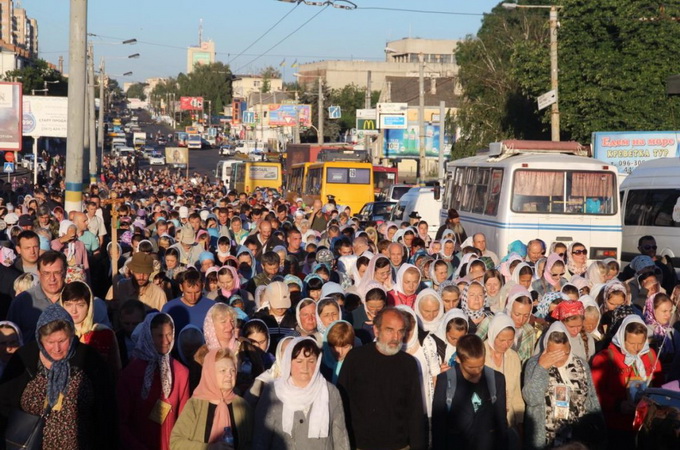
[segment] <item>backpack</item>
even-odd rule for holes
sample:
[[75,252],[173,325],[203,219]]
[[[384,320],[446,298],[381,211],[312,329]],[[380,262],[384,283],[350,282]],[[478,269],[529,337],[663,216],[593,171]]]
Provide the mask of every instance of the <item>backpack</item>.
[[[447,378],[446,400],[447,410],[451,410],[452,401],[455,395],[457,380],[457,376],[455,367],[453,367],[447,371],[446,379]],[[490,394],[492,404],[495,404],[497,397],[496,393],[495,374],[493,369],[487,366],[484,366],[484,374]]]

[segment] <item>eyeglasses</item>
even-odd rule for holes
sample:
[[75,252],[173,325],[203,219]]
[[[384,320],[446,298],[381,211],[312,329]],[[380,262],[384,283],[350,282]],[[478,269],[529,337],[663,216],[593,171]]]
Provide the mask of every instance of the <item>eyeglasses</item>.
[[565,275],[565,272],[561,272],[563,273],[551,273],[551,276],[554,278],[559,278]]
[[64,272],[62,271],[46,272],[48,271],[40,271],[40,274],[44,277],[49,279],[50,278],[57,278],[62,277]]
[[657,246],[655,245],[644,245],[640,247],[646,251],[652,250],[656,250],[657,248]]
[[577,255],[587,255],[588,253],[587,249],[579,249],[581,250],[576,250],[572,251],[572,254]]

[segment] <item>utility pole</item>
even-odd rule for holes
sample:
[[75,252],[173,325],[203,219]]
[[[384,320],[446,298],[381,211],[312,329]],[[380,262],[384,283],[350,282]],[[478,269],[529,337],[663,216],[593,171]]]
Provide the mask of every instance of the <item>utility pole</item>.
[[558,101],[559,103],[558,78],[558,43],[557,39],[558,25],[558,8],[553,5],[550,9],[550,49],[551,71],[551,88],[556,92],[557,100],[551,107],[551,129],[552,141],[560,141],[560,115]]
[[[371,109],[371,92],[372,74],[370,70],[367,73],[367,82],[365,100],[365,106],[364,104],[365,109]],[[370,137],[365,133],[364,140],[364,148],[366,149],[370,162],[374,164],[373,158],[373,154],[372,149],[370,143]]]
[[99,75],[100,92],[99,93],[100,99],[100,103],[98,121],[98,145],[100,153],[100,167],[103,167],[103,159],[105,142],[104,135],[104,129],[105,93],[105,86],[106,80],[104,66],[104,57],[101,60]]
[[82,211],[83,159],[85,90],[86,80],[86,66],[87,16],[87,0],[70,0],[70,29],[69,38],[70,46],[69,57],[68,110],[67,140],[65,209],[67,213],[73,210]]
[[439,122],[440,126],[439,143],[438,142],[439,147],[438,172],[438,177],[441,185],[443,186],[443,183],[445,175],[445,166],[444,168],[445,161],[444,152],[446,120],[445,116],[446,112],[445,103],[444,101],[440,101],[440,113],[439,111],[440,118]]
[[425,146],[425,137],[424,114],[424,57],[423,53],[419,53],[419,103],[418,115],[419,131],[419,153],[418,176],[418,183],[423,183],[425,176],[425,163],[426,159]]
[[323,120],[324,116],[323,111],[323,107],[324,103],[323,94],[322,78],[320,76],[318,79],[318,126],[317,130],[318,138],[318,144],[323,146],[324,140],[324,129]]
[[96,128],[95,89],[94,64],[94,56],[93,45],[90,41],[88,49],[89,56],[88,65],[88,93],[87,97],[89,117],[88,123],[89,129],[89,141],[90,145],[89,160],[90,185],[97,183],[97,161]]

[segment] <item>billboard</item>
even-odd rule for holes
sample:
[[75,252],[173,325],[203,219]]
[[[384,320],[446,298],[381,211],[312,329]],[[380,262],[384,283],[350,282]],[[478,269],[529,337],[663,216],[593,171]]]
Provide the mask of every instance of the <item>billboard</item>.
[[377,109],[378,121],[380,129],[398,129],[403,130],[407,128],[407,117],[408,103],[377,103]]
[[22,117],[22,83],[0,82],[0,150],[5,150],[20,151],[22,148],[22,128],[23,124]]
[[188,110],[203,110],[203,97],[180,97],[180,109],[185,111]]
[[619,173],[630,174],[641,162],[664,157],[676,157],[680,156],[678,149],[678,140],[680,136],[680,131],[632,131],[630,132],[595,132],[592,137],[593,157],[616,167]]
[[193,68],[196,64],[203,65],[207,65],[211,63],[212,57],[211,53],[207,51],[194,51],[192,54],[191,63]]
[[263,166],[251,165],[249,169],[249,175],[252,180],[276,180],[278,177],[279,166]]
[[67,138],[68,103],[68,97],[35,96],[23,96],[23,135],[35,137],[48,137]]
[[311,127],[311,105],[279,104],[270,104],[268,107],[269,113],[268,111],[269,126],[294,126],[296,117],[298,117],[300,126],[307,127]]
[[[406,157],[417,158],[420,156],[419,147],[419,133],[420,129],[418,125],[409,124],[406,129],[389,129],[385,130],[384,145],[384,153],[385,157],[399,158]],[[439,157],[439,142],[440,128],[439,124],[429,124],[425,126],[425,153],[427,157]]]
[[188,155],[188,147],[165,147],[165,154],[166,164],[167,164],[173,167],[184,167],[187,165],[189,156]]

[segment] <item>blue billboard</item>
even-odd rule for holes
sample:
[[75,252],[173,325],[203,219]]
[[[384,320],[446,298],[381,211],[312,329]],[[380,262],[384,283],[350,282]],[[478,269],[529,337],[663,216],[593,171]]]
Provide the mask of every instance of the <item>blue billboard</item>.
[[680,137],[680,131],[632,131],[630,132],[595,132],[592,137],[593,157],[616,167],[619,173],[630,174],[641,162],[664,157],[678,157],[678,141]]
[[[419,126],[409,124],[407,129],[386,129],[384,137],[384,153],[385,157],[392,158],[411,157],[418,158],[420,154],[419,149]],[[439,124],[429,125],[425,125],[425,152],[427,157],[439,157],[439,142],[440,128]]]

